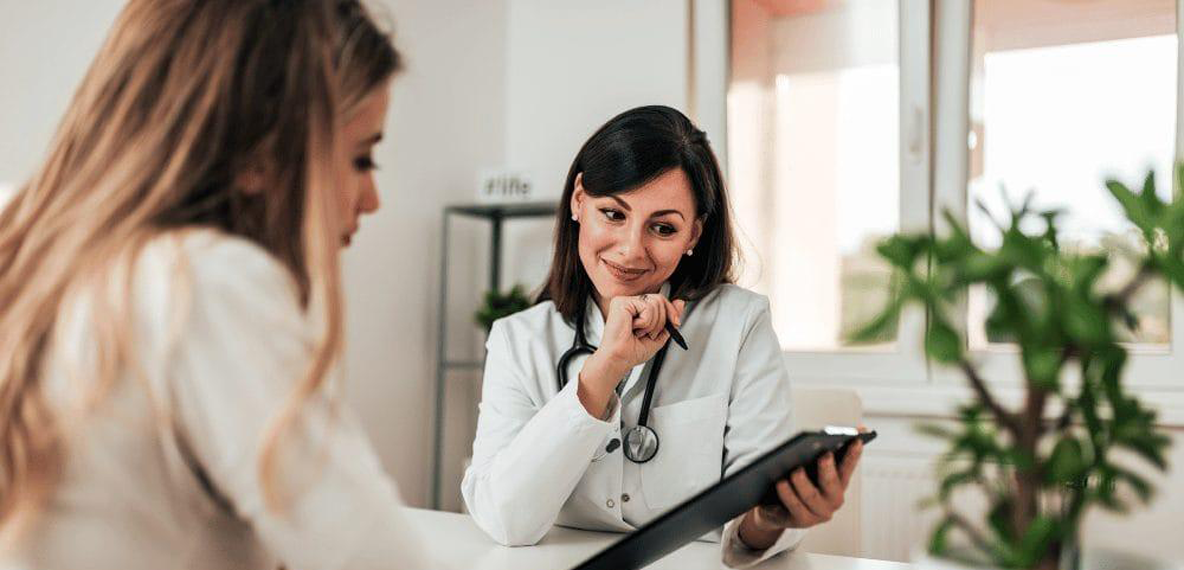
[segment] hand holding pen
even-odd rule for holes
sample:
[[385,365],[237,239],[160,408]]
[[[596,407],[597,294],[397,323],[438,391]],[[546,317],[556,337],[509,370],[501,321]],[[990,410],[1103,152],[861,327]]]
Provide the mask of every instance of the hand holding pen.
[[[677,328],[681,323],[681,317],[686,302],[681,300],[671,301],[660,295],[643,294],[637,297],[641,302],[646,303],[652,300],[656,310],[650,313],[647,318],[640,316],[634,320],[635,332],[641,331],[648,334],[657,341],[659,336],[652,330],[655,319],[660,319],[662,330],[666,332],[674,343],[684,350],[688,349],[687,344]],[[644,310],[641,315],[646,315]],[[665,342],[664,336],[661,342]]]
[[[680,325],[685,302],[681,300],[672,301],[659,294],[645,294],[636,296],[615,296],[609,303],[604,331],[597,350],[591,359],[598,367],[617,379],[635,366],[647,361],[678,332],[676,327]],[[675,341],[680,347],[686,345],[679,334]]]
[[659,294],[644,294],[637,296],[619,296],[611,299],[607,307],[605,325],[599,344],[595,351],[585,362],[579,374],[579,398],[595,417],[599,417],[613,390],[632,368],[649,360],[671,339],[685,349],[685,342],[675,327],[680,325],[686,301],[671,301]]

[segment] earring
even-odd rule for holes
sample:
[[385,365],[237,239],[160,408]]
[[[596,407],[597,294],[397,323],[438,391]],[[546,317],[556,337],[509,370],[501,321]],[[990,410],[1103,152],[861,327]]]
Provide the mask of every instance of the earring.
[[686,254],[688,257],[693,255],[693,249],[688,249],[686,253]]
[[578,218],[576,214],[573,213],[570,220],[578,222]]

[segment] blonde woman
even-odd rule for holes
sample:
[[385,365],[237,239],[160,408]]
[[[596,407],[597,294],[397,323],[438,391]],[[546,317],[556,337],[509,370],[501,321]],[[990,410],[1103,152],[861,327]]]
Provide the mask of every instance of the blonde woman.
[[399,67],[399,55],[355,0],[130,0],[71,103],[43,165],[0,214],[0,510],[0,567],[117,569],[294,568],[426,567],[395,490],[353,416],[336,403],[328,378],[342,347],[337,255],[357,227],[358,216],[378,208],[369,149],[379,140],[386,112],[389,80]]

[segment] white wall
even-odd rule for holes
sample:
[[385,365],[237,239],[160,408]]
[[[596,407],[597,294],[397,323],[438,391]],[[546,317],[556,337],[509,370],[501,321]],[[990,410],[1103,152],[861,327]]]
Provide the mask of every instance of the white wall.
[[[509,0],[508,23],[506,125],[506,162],[510,166],[532,173],[539,198],[558,198],[576,152],[598,127],[622,111],[641,105],[664,104],[688,112],[690,17],[687,0],[606,0],[592,3],[584,0]],[[512,223],[506,231],[506,285],[516,281],[533,288],[540,284],[549,266],[553,223],[549,221]]]
[[67,0],[41,0],[34,2],[3,0],[0,4],[0,186],[7,184],[17,186],[24,183],[45,153],[51,138],[74,92],[122,5],[122,0],[95,0],[83,2]]
[[[506,9],[503,1],[438,0],[434,1],[385,0],[395,23],[395,44],[406,56],[406,71],[396,80],[388,122],[388,140],[378,147],[375,158],[381,168],[377,174],[383,206],[378,213],[362,221],[362,230],[345,256],[345,290],[348,306],[348,347],[346,360],[351,402],[361,415],[386,466],[395,476],[407,503],[423,507],[429,501],[436,345],[441,215],[445,204],[472,201],[479,169],[502,164],[504,143]],[[455,242],[450,293],[462,301],[475,296],[472,281],[483,276],[483,251],[475,251],[473,233],[462,226]],[[466,310],[449,314],[452,344],[472,350],[476,330]],[[449,425],[451,465],[468,452],[467,418],[455,414]],[[449,395],[461,399],[448,409],[462,412],[473,397],[464,388]],[[450,386],[472,387],[472,377],[449,377]],[[459,486],[459,475],[453,470],[444,491],[455,492]]]
[[558,196],[571,163],[580,146],[599,126],[618,113],[638,105],[663,104],[685,110],[687,105],[689,21],[686,0],[607,0],[596,2],[577,0],[510,0],[509,13],[506,157],[511,164],[534,173],[536,187],[542,195]]

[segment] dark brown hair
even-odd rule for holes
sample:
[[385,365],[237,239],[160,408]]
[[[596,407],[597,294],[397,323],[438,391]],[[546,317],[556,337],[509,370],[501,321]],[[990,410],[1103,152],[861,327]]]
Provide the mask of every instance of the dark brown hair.
[[569,171],[558,209],[554,256],[549,276],[536,302],[553,301],[563,317],[571,323],[593,290],[593,285],[580,260],[578,250],[579,225],[571,219],[571,200],[577,175],[582,174],[582,186],[589,196],[600,197],[627,193],[640,187],[674,168],[680,168],[689,179],[698,218],[704,223],[694,256],[684,256],[670,278],[671,297],[691,301],[702,298],[721,284],[733,282],[739,259],[732,227],[731,212],[720,168],[704,132],[696,127],[684,114],[670,107],[653,105],[635,108],[617,115],[597,130],[578,152]]

